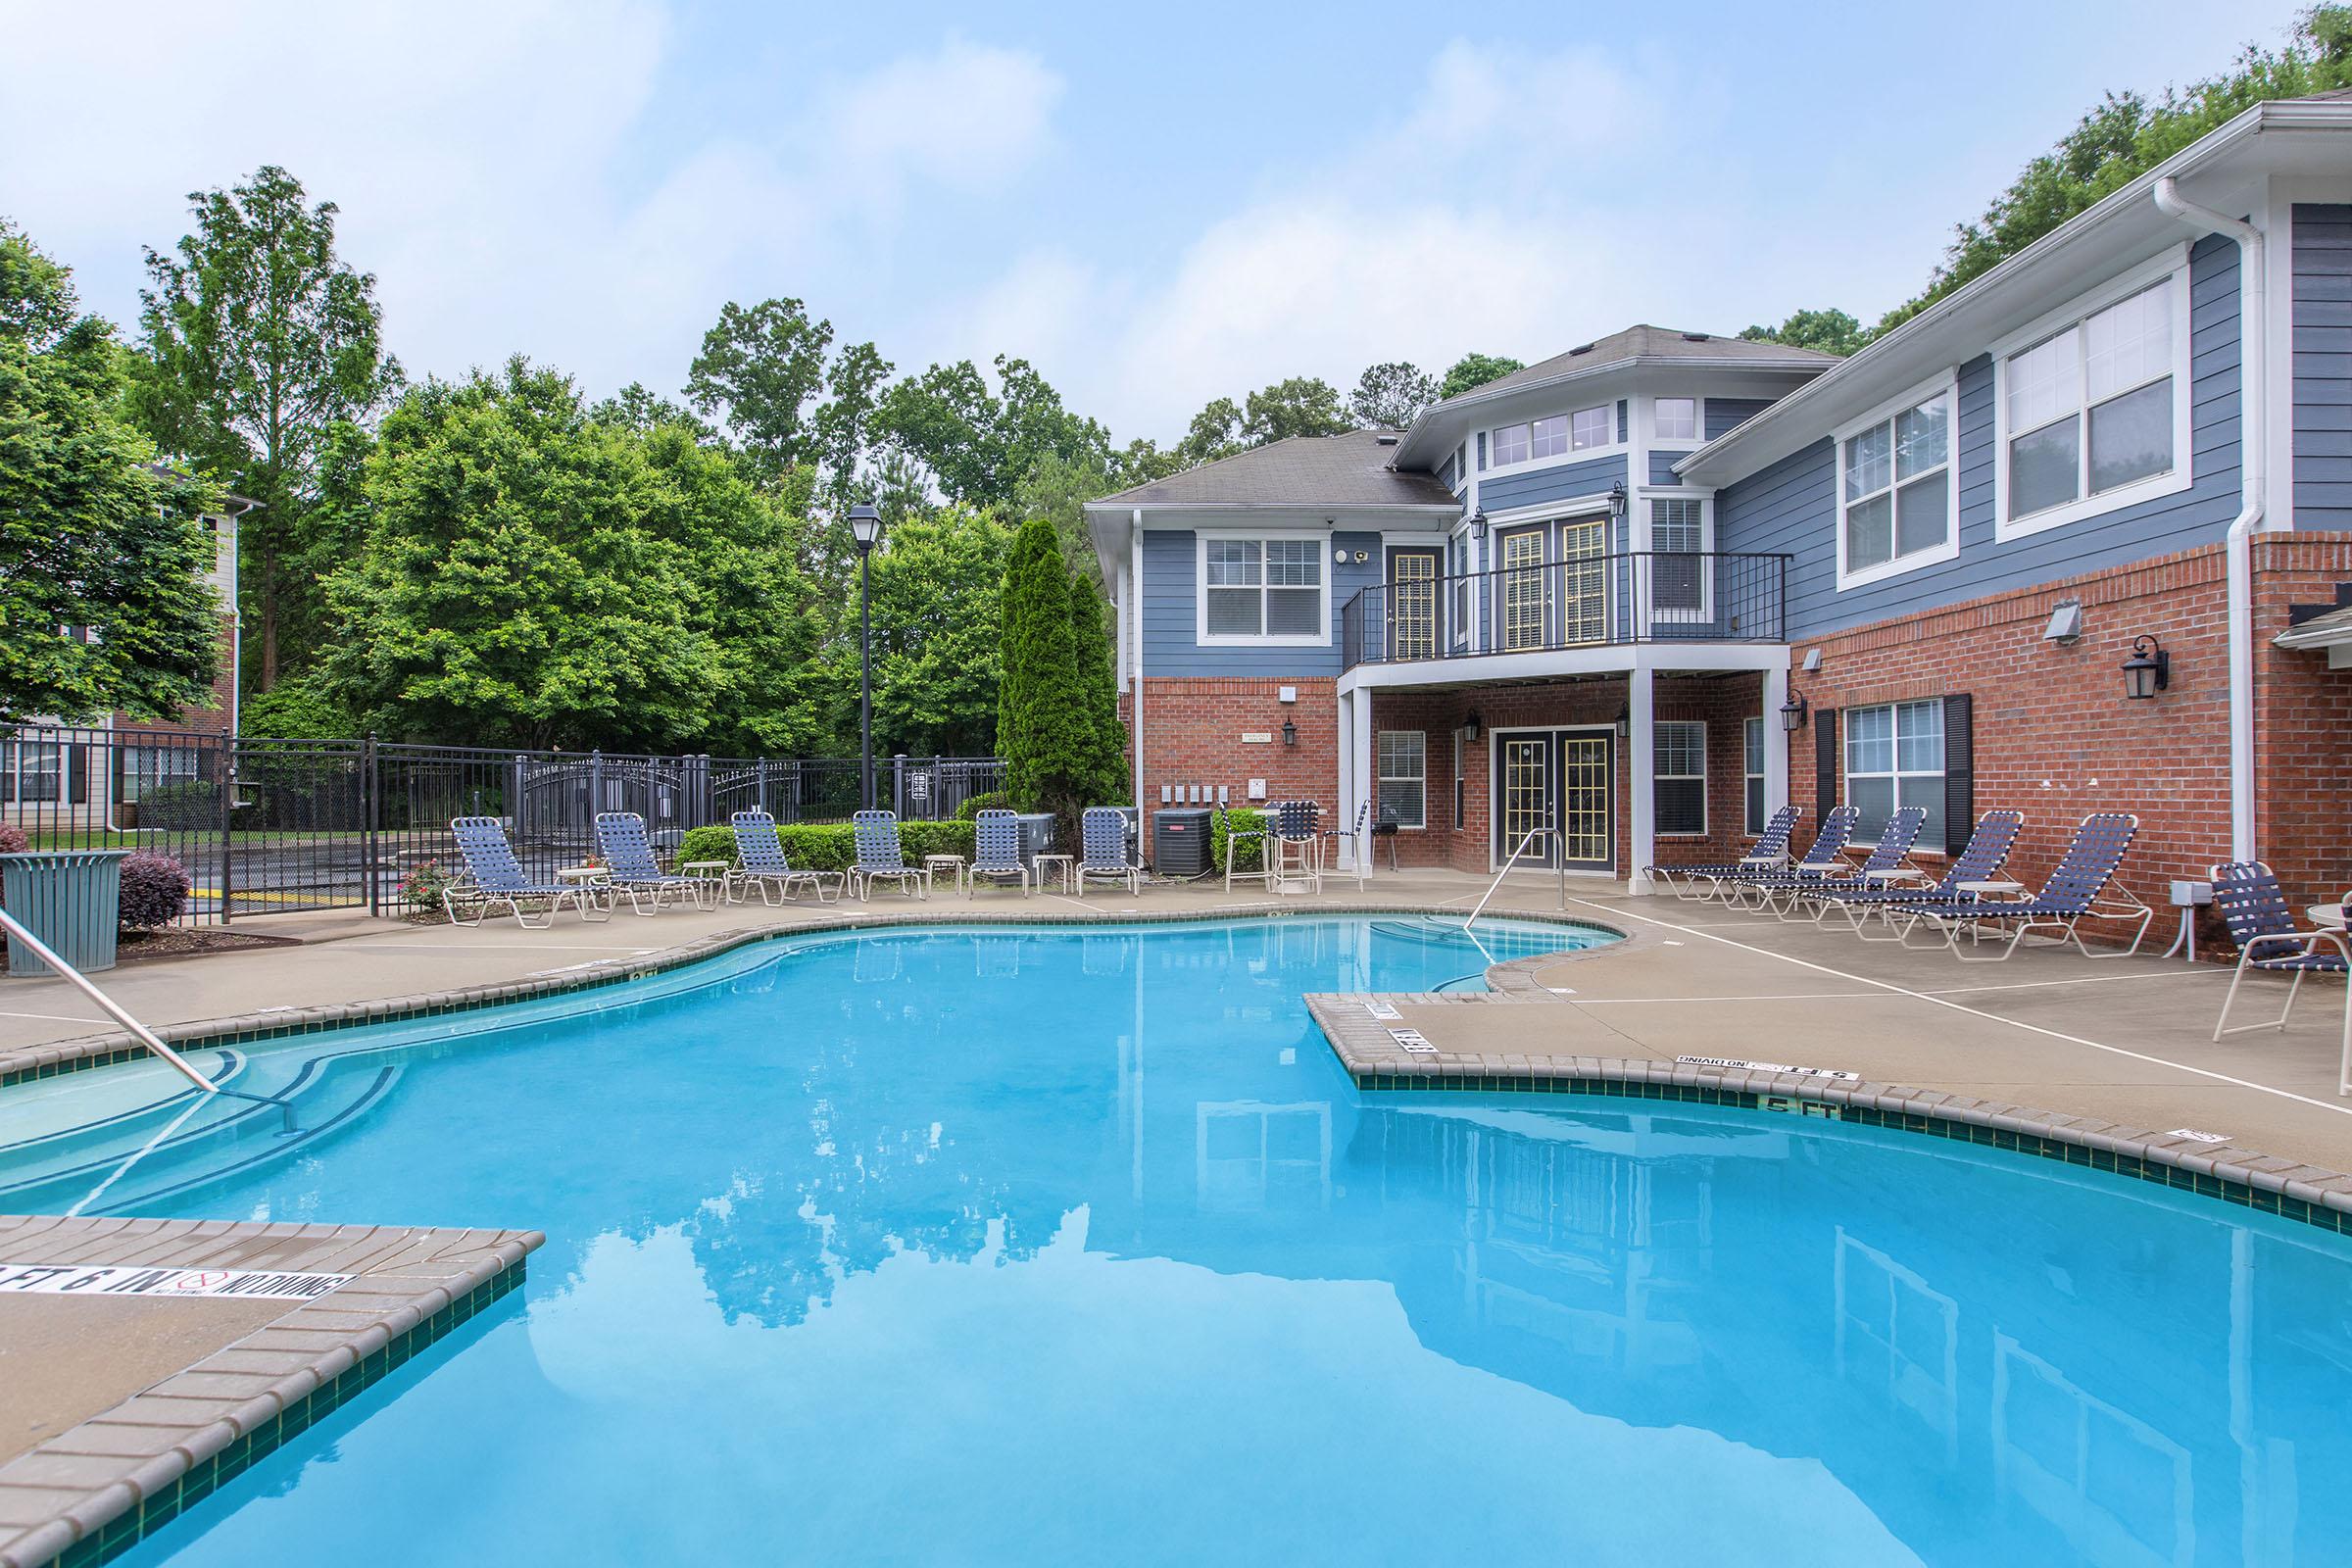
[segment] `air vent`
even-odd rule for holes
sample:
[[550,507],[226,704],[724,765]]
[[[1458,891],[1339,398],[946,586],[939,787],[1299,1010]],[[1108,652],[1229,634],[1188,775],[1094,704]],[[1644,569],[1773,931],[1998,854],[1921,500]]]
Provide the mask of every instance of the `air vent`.
[[1398,435],[1392,433],[1381,433],[1376,436],[1376,443],[1385,447],[1392,447],[1397,445],[1399,441]]
[[1589,353],[1595,347],[1594,343],[1588,343],[1574,347],[1569,352],[1571,357]]
[[1684,341],[1697,343],[1711,341],[1711,334],[1699,332],[1686,332],[1682,334]]

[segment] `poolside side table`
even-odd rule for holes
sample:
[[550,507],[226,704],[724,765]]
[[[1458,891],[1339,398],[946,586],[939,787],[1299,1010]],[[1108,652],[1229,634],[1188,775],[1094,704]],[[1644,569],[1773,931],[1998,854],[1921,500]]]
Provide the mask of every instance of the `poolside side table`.
[[692,892],[697,908],[713,908],[726,900],[731,862],[724,860],[699,860],[680,864],[679,873],[698,884]]
[[1035,858],[1037,880],[1041,890],[1046,886],[1049,862],[1057,867],[1055,873],[1059,890],[1065,894],[1069,891],[1071,874],[1074,867],[1075,858],[1067,854],[1040,853]]
[[2339,903],[2309,906],[2305,912],[2312,924],[2322,929],[2343,930],[2347,928],[2346,905]]
[[611,874],[609,866],[601,864],[587,865],[559,866],[554,873],[559,885],[581,887],[584,891],[603,888],[606,901],[610,903],[613,897],[610,889]]
[[936,873],[944,871],[950,874],[952,888],[959,894],[968,892],[965,858],[957,854],[929,854],[924,857],[923,864],[926,890],[934,889]]
[[1874,869],[1863,868],[1859,878],[1867,884],[1877,884],[1881,885],[1926,879],[1925,871],[1915,866],[1896,866]]
[[2014,896],[2026,891],[2023,884],[2008,879],[1993,879],[1962,882],[1955,885],[1954,892],[1973,896],[1979,902],[1998,902],[1986,900],[1986,895]]

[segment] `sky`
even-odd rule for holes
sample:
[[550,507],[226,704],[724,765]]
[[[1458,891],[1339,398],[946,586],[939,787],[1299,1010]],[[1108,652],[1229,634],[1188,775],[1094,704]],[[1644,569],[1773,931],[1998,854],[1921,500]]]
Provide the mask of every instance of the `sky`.
[[2152,0],[2124,5],[1979,0],[1967,7],[1562,4],[1060,6],[689,4],[658,0],[408,0],[376,6],[260,0],[160,5],[0,0],[0,211],[74,270],[85,308],[135,325],[145,248],[168,249],[187,230],[187,197],[276,162],[340,209],[339,251],[377,279],[389,345],[412,375],[459,375],[518,352],[572,373],[592,397],[635,381],[673,396],[722,303],[790,295],[900,368],[1019,355],[1115,435],[1173,441],[1204,401],[1306,373],[1348,389],[1367,364],[1400,358],[1437,370],[1472,350],[1535,361],[1636,321],[1727,333],[1805,308],[1838,306],[1867,320],[1920,289],[1950,234],[2110,88],[2154,89],[2220,71],[2242,42],[2281,43],[2298,4]]

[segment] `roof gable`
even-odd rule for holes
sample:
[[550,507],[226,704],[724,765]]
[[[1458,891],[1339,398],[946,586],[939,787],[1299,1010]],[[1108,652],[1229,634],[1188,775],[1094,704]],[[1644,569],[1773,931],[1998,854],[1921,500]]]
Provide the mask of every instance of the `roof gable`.
[[1088,509],[1209,507],[1340,508],[1456,505],[1451,494],[1430,473],[1397,470],[1391,466],[1396,451],[1395,434],[1365,430],[1325,437],[1291,437],[1254,448],[1091,502]]

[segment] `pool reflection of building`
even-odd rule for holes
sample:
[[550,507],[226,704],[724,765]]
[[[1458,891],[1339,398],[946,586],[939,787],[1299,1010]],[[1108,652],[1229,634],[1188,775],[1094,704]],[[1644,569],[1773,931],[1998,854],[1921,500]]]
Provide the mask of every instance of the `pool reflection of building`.
[[[2337,1411],[2301,1408],[2292,1393],[2305,1365],[2352,1366],[2352,1325],[2296,1344],[2255,1333],[2268,1294],[2332,1289],[2341,1263],[2289,1236],[2263,1237],[2261,1269],[2247,1232],[2182,1217],[2159,1247],[2132,1228],[2087,1236],[2047,1210],[2048,1184],[2093,1178],[1923,1141],[1885,1160],[1825,1159],[1824,1139],[1898,1137],[1623,1102],[1520,1109],[1435,1098],[1359,1100],[1309,1027],[1280,1051],[1218,1049],[1213,1017],[1157,1041],[1149,1023],[1196,1007],[1245,1017],[1278,1002],[1197,984],[1205,961],[1130,935],[1089,934],[1077,966],[1099,1007],[1100,1056],[1048,1106],[1026,1092],[977,1097],[954,1083],[849,1104],[831,1091],[857,1064],[818,1054],[806,1067],[808,1151],[799,1167],[764,1173],[685,1221],[710,1285],[729,1313],[792,1323],[851,1275],[905,1248],[951,1259],[1029,1257],[1083,1202],[1090,1250],[1182,1261],[1223,1273],[1387,1281],[1427,1349],[1638,1426],[1696,1426],[1778,1455],[1815,1458],[1932,1561],[1972,1560],[1951,1519],[2037,1521],[2056,1558],[2132,1564],[2315,1560],[2348,1523],[2329,1456],[2344,1452]],[[1230,933],[1229,973],[1267,972],[1349,932],[1279,923]],[[969,941],[974,981],[1010,975],[1028,960],[1020,938],[990,932]],[[2059,1314],[2109,1326],[2095,1353],[2053,1326]],[[921,1109],[933,1101],[987,1109],[944,1130]],[[855,960],[858,978],[898,972],[880,942]],[[983,1081],[995,1068],[977,1052],[953,1070]],[[2268,1440],[2243,1444],[2258,1399]],[[2163,1433],[2210,1434],[2194,1454]],[[1362,955],[1323,952],[1344,974]],[[2211,1348],[2183,1365],[2181,1343]]]

